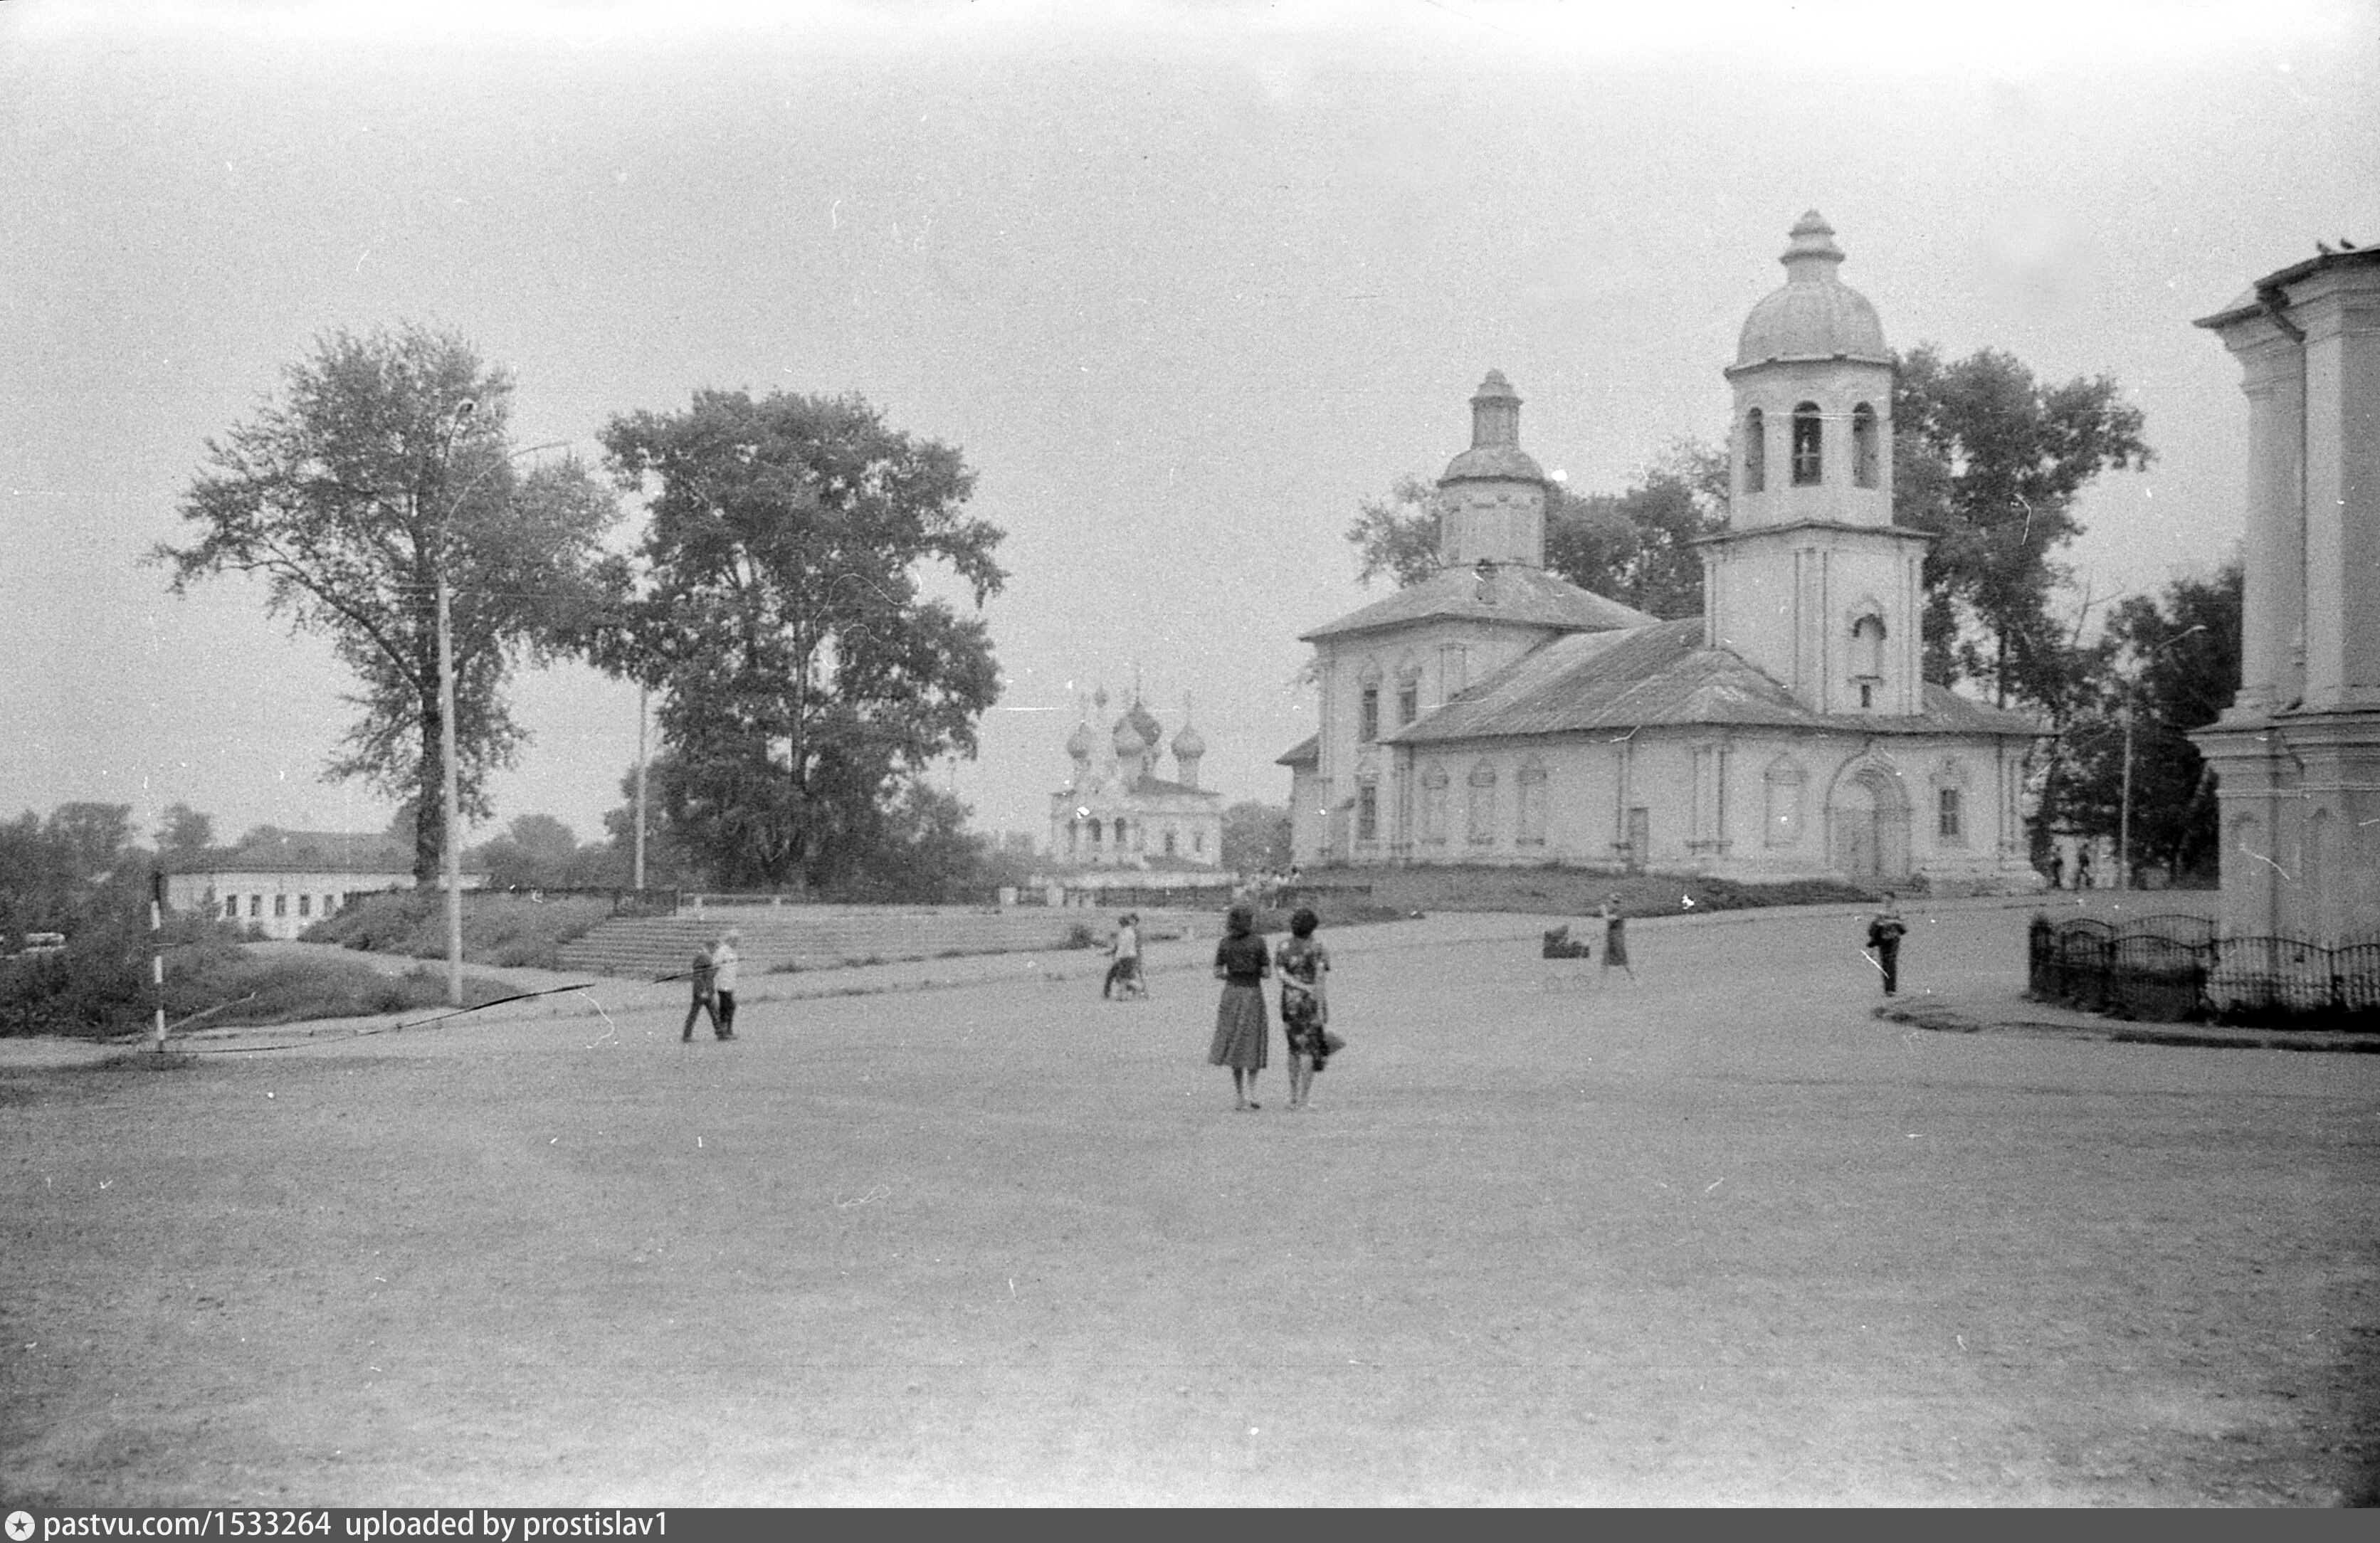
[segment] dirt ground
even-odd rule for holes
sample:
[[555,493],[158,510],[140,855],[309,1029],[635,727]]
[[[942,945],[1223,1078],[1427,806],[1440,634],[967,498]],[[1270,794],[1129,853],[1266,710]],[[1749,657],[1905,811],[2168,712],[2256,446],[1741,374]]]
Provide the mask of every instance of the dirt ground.
[[[1287,1113],[1277,1060],[1260,1112],[1232,1113],[1227,1074],[1203,1064],[1215,989],[1196,968],[1160,969],[1153,1002],[1104,1004],[1087,977],[750,1005],[737,1043],[679,1042],[674,1008],[623,993],[609,1017],[545,1017],[101,1068],[22,1053],[0,1071],[0,1498],[14,1504],[802,1504],[835,1502],[2326,1504],[2370,1496],[2380,1440],[2380,1058],[1930,1033],[1876,1020],[1876,982],[1841,914],[1742,913],[1631,927],[1639,981],[1553,982],[1531,946],[1428,920],[1342,932],[1332,992],[1351,1050],[1321,1077],[1315,1110]],[[1916,913],[1904,986],[1974,997],[2022,977],[2023,910]]]

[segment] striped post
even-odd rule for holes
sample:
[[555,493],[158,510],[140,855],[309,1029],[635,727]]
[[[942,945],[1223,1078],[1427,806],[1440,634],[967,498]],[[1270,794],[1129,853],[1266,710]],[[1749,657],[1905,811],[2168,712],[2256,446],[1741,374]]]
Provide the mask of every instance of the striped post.
[[151,922],[152,944],[152,982],[155,997],[153,1039],[155,1051],[162,1053],[165,1048],[166,1024],[164,985],[163,909],[166,881],[163,869],[154,869],[152,873],[152,890],[151,906]]

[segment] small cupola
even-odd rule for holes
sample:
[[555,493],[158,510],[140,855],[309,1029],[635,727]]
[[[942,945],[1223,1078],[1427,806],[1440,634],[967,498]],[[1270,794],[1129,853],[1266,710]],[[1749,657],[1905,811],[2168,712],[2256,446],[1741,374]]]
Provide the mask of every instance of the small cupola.
[[1500,371],[1491,369],[1471,399],[1473,425],[1472,446],[1452,459],[1439,480],[1439,560],[1444,568],[1469,566],[1482,560],[1543,568],[1546,479],[1537,462],[1519,446],[1519,411],[1522,400]]

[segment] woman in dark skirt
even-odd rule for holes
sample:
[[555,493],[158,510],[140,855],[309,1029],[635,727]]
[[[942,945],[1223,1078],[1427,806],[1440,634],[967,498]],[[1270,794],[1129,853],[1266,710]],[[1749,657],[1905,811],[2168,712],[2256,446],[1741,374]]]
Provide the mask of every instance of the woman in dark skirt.
[[1267,1065],[1269,1025],[1261,984],[1271,975],[1269,955],[1263,940],[1254,934],[1253,913],[1246,907],[1234,905],[1227,915],[1225,937],[1219,942],[1214,967],[1215,978],[1225,982],[1219,1006],[1217,1026],[1208,1058],[1209,1063],[1232,1068],[1237,1111],[1259,1109],[1254,1097],[1257,1075]]

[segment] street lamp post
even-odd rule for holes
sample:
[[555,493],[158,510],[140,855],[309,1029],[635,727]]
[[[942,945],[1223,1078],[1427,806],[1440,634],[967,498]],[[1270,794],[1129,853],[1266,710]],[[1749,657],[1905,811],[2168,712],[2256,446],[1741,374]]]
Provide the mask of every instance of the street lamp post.
[[2117,874],[2118,888],[2129,890],[2132,887],[2132,872],[2129,856],[2129,838],[2132,796],[2134,753],[2134,724],[2138,686],[2148,662],[2166,649],[2192,635],[2206,630],[2204,624],[2197,624],[2168,638],[2141,656],[2126,684],[2123,722],[2123,747]]
[[[442,868],[445,893],[447,992],[450,1006],[464,1005],[459,855],[459,783],[451,611],[451,526],[468,492],[494,470],[524,456],[562,447],[567,441],[555,441],[510,452],[480,469],[450,500],[440,526],[436,603],[442,779]],[[451,462],[452,446],[464,423],[476,410],[476,401],[468,397],[457,405],[442,456],[442,463]]]

